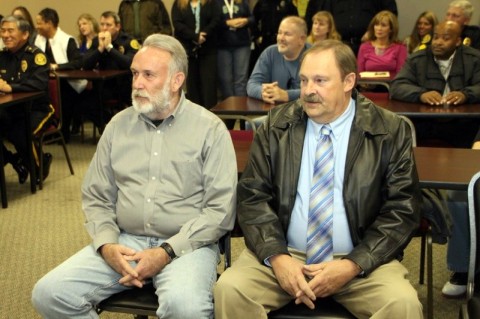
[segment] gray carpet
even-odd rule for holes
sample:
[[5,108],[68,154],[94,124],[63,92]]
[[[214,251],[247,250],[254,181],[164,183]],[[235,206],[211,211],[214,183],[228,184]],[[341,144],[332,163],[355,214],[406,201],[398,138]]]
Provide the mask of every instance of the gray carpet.
[[[71,176],[62,149],[59,145],[49,145],[45,149],[53,154],[53,162],[50,175],[44,185],[44,189],[33,195],[30,192],[28,183],[19,186],[16,174],[9,165],[5,167],[9,207],[0,211],[0,250],[2,254],[0,261],[0,319],[21,318],[39,318],[31,306],[30,298],[33,285],[43,275],[89,242],[90,240],[83,226],[84,220],[80,200],[80,187],[82,179],[96,147],[91,143],[91,127],[87,127],[87,140],[82,144],[79,137],[73,137],[68,147],[76,175]],[[434,318],[447,319],[457,318],[459,306],[462,301],[449,300],[442,297],[440,290],[449,275],[445,265],[445,246],[434,245]],[[415,238],[406,250],[405,258],[403,262],[410,271],[410,280],[418,290],[421,303],[426,304],[426,287],[418,285],[419,251],[419,239]],[[243,248],[243,239],[233,238],[233,260]],[[132,316],[103,313],[100,318],[132,318]]]

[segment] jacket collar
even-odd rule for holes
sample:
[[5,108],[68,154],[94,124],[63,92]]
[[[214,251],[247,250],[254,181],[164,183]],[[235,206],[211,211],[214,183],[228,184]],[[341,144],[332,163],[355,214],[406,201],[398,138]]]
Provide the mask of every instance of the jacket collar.
[[[354,124],[363,132],[373,136],[387,134],[387,129],[384,121],[379,119],[383,119],[383,115],[379,117],[371,115],[379,112],[378,108],[369,100],[362,95],[361,96],[355,88],[352,93],[352,97],[355,101],[355,113]],[[291,126],[296,126],[300,124],[306,127],[306,123],[308,118],[307,114],[303,110],[300,100],[299,99],[289,104],[284,114],[271,122],[273,127],[280,129],[286,129]]]

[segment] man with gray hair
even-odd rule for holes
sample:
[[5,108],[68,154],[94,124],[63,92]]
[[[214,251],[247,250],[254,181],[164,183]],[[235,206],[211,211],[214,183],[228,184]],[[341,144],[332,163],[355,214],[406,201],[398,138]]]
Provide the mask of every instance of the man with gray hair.
[[230,136],[223,122],[208,110],[187,100],[182,90],[187,74],[187,56],[181,44],[171,36],[156,34],[148,37],[132,62],[131,70],[133,75],[132,94],[133,106],[117,114],[106,127],[84,180],[82,188],[82,204],[86,217],[86,228],[92,239],[92,243],[43,277],[34,287],[32,300],[35,308],[44,318],[98,318],[93,306],[113,294],[136,286],[141,287],[147,282],[153,282],[159,302],[157,316],[161,318],[213,318],[212,288],[216,280],[216,268],[219,258],[217,243],[220,237],[233,227],[235,216],[234,211],[237,174],[235,155]]
[[453,0],[449,5],[445,18],[446,21],[454,21],[458,23],[462,29],[462,37],[464,45],[474,47],[472,48],[480,49],[480,28],[477,26],[469,25],[473,14],[474,8],[470,1],[466,0]]

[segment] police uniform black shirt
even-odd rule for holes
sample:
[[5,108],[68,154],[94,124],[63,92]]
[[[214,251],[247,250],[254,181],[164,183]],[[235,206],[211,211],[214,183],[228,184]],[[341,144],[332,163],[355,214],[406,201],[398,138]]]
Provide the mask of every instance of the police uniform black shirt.
[[480,28],[477,26],[469,25],[465,25],[462,31],[462,34],[463,44],[480,50]]
[[[33,103],[32,107],[32,111],[49,113],[48,87],[49,73],[49,68],[45,54],[38,48],[27,43],[15,53],[10,52],[5,48],[0,53],[0,78],[6,81],[12,88],[12,92],[36,92],[41,91],[46,92],[44,96]],[[24,112],[20,108],[9,108],[9,111],[13,111]]]

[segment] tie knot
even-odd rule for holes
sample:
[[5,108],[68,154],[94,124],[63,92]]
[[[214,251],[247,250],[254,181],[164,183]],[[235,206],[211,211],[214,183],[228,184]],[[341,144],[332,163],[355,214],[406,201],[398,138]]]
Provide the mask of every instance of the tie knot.
[[322,127],[320,131],[322,136],[329,136],[331,134],[332,130],[330,126],[330,125],[327,124]]

